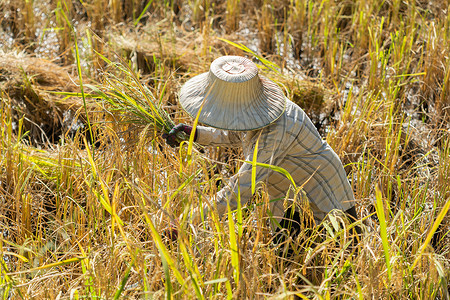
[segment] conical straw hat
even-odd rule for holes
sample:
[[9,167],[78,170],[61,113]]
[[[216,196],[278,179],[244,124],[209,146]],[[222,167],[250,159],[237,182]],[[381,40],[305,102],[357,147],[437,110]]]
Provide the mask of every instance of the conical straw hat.
[[208,72],[195,76],[184,84],[180,92],[180,103],[184,110],[194,118],[199,114],[199,122],[216,128],[237,131],[247,131],[265,127],[279,118],[285,110],[286,99],[280,87],[270,80],[258,74],[258,68],[252,61],[246,58],[237,56],[223,56],[213,61]]

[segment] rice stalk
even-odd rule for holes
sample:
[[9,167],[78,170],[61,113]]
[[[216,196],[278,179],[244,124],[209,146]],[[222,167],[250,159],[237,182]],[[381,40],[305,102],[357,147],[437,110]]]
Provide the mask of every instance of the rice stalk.
[[257,157],[259,141],[259,136],[257,140],[256,139],[255,147],[253,155],[252,164],[251,183],[251,189],[253,195],[255,193],[256,183],[256,169]]
[[121,295],[124,290],[126,284],[130,276],[131,269],[134,267],[135,263],[136,256],[134,256],[133,260],[129,265],[126,270],[124,276],[116,293],[115,294],[113,299],[115,300],[120,299]]
[[226,3],[226,27],[228,32],[232,32],[238,29],[238,19],[240,11],[240,0],[227,0]]
[[56,23],[59,29],[58,32],[58,36],[60,48],[63,52],[63,59],[65,63],[69,64],[73,62],[72,48],[73,38],[72,31],[73,33],[73,28],[69,20],[73,19],[72,18],[72,12],[73,8],[72,5],[72,1],[58,0],[57,3],[57,7],[54,11]]
[[180,241],[179,245],[182,256],[184,260],[184,264],[186,267],[188,271],[192,281],[197,298],[198,299],[205,299],[205,298],[202,291],[205,287],[203,282],[202,277],[191,252],[190,254],[184,242],[185,241]]
[[227,203],[229,235],[229,244],[231,255],[231,263],[233,267],[233,274],[236,286],[236,288],[239,288],[240,284],[240,267],[239,269],[240,261],[240,256],[238,244],[238,239],[236,236],[234,219],[232,215],[230,206],[229,201]]
[[134,26],[137,26],[142,17],[143,17],[149,8],[153,1],[154,0],[150,0],[146,5],[140,14],[134,21]]
[[[171,119],[169,115],[164,109],[162,105],[162,95],[157,99],[147,86],[144,85],[140,82],[139,77],[129,66],[118,62],[113,62],[101,55],[99,56],[107,63],[109,68],[114,69],[118,75],[111,72],[104,72],[101,84],[95,85],[87,85],[91,90],[93,95],[98,99],[104,100],[99,103],[108,115],[112,115],[114,122],[135,129],[142,129],[148,126],[153,126],[153,128],[164,133],[168,133],[176,125]],[[185,134],[181,132],[177,135],[180,141],[185,140]]]
[[256,58],[262,63],[263,63],[264,68],[270,69],[276,73],[280,73],[279,72],[280,67],[278,65],[271,61],[263,57],[243,44],[241,43],[236,43],[232,41],[228,40],[224,38],[220,38],[218,39],[229,44],[245,52],[250,54]]
[[438,228],[444,218],[447,214],[450,209],[450,199],[447,199],[447,201],[442,209],[436,218],[429,232],[428,233],[426,238],[422,245],[421,245],[416,258],[411,268],[414,269],[421,258],[425,250],[428,246],[434,234]]
[[387,270],[388,277],[389,281],[391,280],[392,276],[392,272],[390,256],[390,247],[388,239],[387,224],[383,204],[383,198],[380,190],[377,187],[376,192],[376,210],[380,223],[380,234],[382,242]]

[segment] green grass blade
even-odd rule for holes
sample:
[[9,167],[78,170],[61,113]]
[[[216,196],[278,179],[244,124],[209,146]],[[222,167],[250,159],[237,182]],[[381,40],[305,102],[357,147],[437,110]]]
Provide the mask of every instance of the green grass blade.
[[9,276],[21,274],[30,273],[55,267],[58,267],[73,263],[79,262],[84,260],[86,257],[82,256],[84,257],[76,257],[52,263],[47,264],[39,267],[32,268],[22,271],[13,272],[4,274]]
[[162,207],[165,209],[169,204],[178,194],[181,191],[195,178],[203,171],[200,169],[195,172],[195,173],[188,177],[188,179],[184,181],[170,197],[166,204]]
[[441,211],[436,218],[424,242],[421,246],[419,250],[419,252],[411,268],[412,269],[414,269],[421,257],[427,246],[428,246],[432,239],[434,234],[443,220],[444,218],[447,214],[450,208],[450,198],[446,203]]
[[260,61],[268,68],[277,73],[281,73],[279,71],[280,67],[274,63],[264,58],[253,51],[244,45],[240,43],[241,44],[238,44],[223,38],[220,38],[218,39],[229,44],[235,47],[248,53],[249,53],[255,57]]
[[296,184],[294,180],[288,171],[283,168],[276,166],[268,164],[250,161],[243,161],[252,165],[253,165],[253,163],[257,166],[267,168],[282,174],[286,176],[288,178],[295,190],[297,190],[297,188]]
[[240,271],[239,270],[239,254],[237,240],[235,230],[235,226],[229,203],[227,200],[228,215],[229,235],[229,239],[231,255],[231,259],[232,265],[234,269],[234,278],[237,286],[239,286]]
[[144,8],[140,15],[139,16],[134,22],[134,26],[136,26],[139,22],[140,20],[144,15],[150,6],[152,4],[153,0],[150,0]]
[[204,299],[204,297],[201,288],[203,285],[199,271],[195,264],[194,260],[192,259],[190,254],[189,254],[183,241],[182,240],[179,244],[180,250],[186,266],[190,274],[191,279],[197,296],[196,299]]
[[163,267],[163,269],[165,277],[165,285],[166,295],[166,299],[173,299],[172,296],[172,292],[173,288],[172,287],[170,275],[170,271],[168,263],[164,255],[161,252],[161,255],[160,255]]
[[92,129],[88,112],[87,107],[86,99],[85,95],[84,90],[82,75],[81,63],[79,54],[79,50],[78,45],[76,32],[74,31],[73,30],[75,49],[75,54],[77,70],[78,75],[81,94],[82,99],[83,101],[83,105],[86,118],[86,120],[89,131],[90,136],[92,140],[92,150],[94,156],[94,140],[93,142],[94,137]]
[[164,244],[161,237],[153,223],[153,222],[147,212],[147,210],[145,207],[145,202],[143,196],[140,205],[144,218],[150,229],[150,232],[155,243],[160,253],[161,259],[164,259],[174,274],[179,284],[183,286],[185,282],[181,273],[176,267],[175,260],[171,256],[167,248]]
[[236,213],[238,229],[238,240],[239,242],[243,234],[243,228],[244,230],[243,224],[242,207],[241,202],[240,187],[238,184],[237,205],[237,209]]
[[251,183],[251,191],[253,195],[255,193],[256,185],[256,173],[257,157],[259,141],[259,136],[256,142],[253,154],[252,166]]
[[377,185],[376,190],[376,206],[375,206],[380,225],[380,231],[386,264],[387,268],[388,278],[391,281],[392,273],[390,262],[390,250],[387,232],[387,224],[384,211],[382,194],[380,190]]
[[129,278],[131,270],[135,263],[136,257],[135,255],[133,259],[133,260],[126,270],[123,278],[119,287],[119,288],[115,294],[113,299],[115,300],[119,299],[122,293]]

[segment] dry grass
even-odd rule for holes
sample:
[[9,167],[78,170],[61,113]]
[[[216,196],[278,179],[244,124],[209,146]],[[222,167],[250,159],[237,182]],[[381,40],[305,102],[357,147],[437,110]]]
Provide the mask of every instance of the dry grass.
[[[35,299],[202,298],[213,299],[270,298],[277,299],[292,298],[294,293],[305,299],[448,299],[449,262],[448,213],[450,196],[449,77],[449,19],[446,1],[277,1],[273,0],[185,1],[173,0],[148,2],[136,1],[23,1],[1,1],[0,37],[3,50],[0,60],[1,136],[0,175],[0,293],[4,299]],[[291,242],[298,250],[290,261],[278,256],[267,222],[267,196],[262,188],[243,212],[221,220],[211,212],[204,224],[195,227],[184,216],[217,191],[219,182],[235,172],[239,165],[240,150],[195,148],[191,157],[186,146],[179,149],[168,148],[153,125],[139,126],[116,121],[122,116],[96,99],[88,83],[108,92],[113,75],[127,83],[133,73],[156,102],[161,103],[174,122],[191,122],[177,104],[177,91],[187,79],[207,70],[214,58],[227,54],[247,55],[260,64],[263,73],[283,86],[290,99],[302,106],[343,161],[358,201],[357,209],[365,224],[363,237],[356,249],[349,247],[349,226],[334,214],[325,221],[326,238],[318,242],[315,236]],[[119,62],[118,55],[130,65],[130,72],[117,72],[95,52]],[[174,226],[179,232],[176,241],[167,240],[161,233]],[[81,70],[87,107],[84,107],[77,70]],[[234,47],[223,39],[249,47]]]
[[64,96],[57,93],[67,92],[78,93],[79,91],[75,81],[68,73],[70,69],[62,67],[45,59],[32,57],[22,54],[16,54],[11,52],[2,54],[0,58],[0,89],[3,94],[5,108],[9,106],[13,108],[11,117],[13,122],[18,123],[23,118],[24,130],[28,132],[28,139],[34,143],[42,144],[47,142],[56,143],[62,134],[74,133],[72,126],[76,127],[71,117],[76,115],[81,106],[81,100],[77,97]]

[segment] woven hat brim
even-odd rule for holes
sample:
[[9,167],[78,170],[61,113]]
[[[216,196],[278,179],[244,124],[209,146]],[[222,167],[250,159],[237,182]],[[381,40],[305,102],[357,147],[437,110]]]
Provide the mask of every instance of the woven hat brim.
[[268,79],[263,76],[259,76],[262,86],[261,91],[255,91],[251,98],[244,101],[227,101],[227,97],[235,99],[239,99],[238,95],[234,94],[239,92],[240,88],[230,88],[230,86],[237,85],[241,85],[246,83],[236,83],[225,85],[218,84],[212,86],[209,81],[208,72],[194,77],[185,83],[180,92],[180,103],[182,107],[191,117],[196,118],[199,113],[199,122],[205,125],[220,129],[238,131],[247,131],[259,129],[269,125],[275,121],[284,113],[286,105],[286,98],[281,89],[277,84]]

